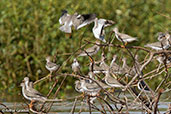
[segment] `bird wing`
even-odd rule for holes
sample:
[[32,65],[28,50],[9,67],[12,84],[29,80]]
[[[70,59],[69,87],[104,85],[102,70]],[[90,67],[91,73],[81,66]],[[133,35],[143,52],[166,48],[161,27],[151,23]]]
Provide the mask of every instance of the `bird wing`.
[[72,31],[70,26],[68,26],[64,25],[59,28],[62,32],[68,33],[71,33]]
[[81,23],[82,24],[78,25],[77,30],[81,28],[82,27],[83,27],[93,22],[96,17],[96,14],[82,14],[84,15],[80,15],[83,17],[79,19],[81,19]]
[[126,34],[121,33],[117,33],[120,38],[124,40],[130,40],[128,39],[132,40],[130,39],[134,40],[138,40],[136,39],[138,38],[130,36]]
[[51,62],[47,63],[47,64],[49,68],[57,67],[60,66],[54,63]]

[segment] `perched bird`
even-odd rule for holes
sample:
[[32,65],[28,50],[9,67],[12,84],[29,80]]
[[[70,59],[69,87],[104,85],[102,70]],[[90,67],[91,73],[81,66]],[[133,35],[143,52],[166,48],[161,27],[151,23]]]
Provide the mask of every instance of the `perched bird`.
[[120,33],[119,32],[118,28],[115,27],[113,30],[115,33],[116,38],[120,41],[122,42],[122,40],[125,44],[126,46],[127,42],[137,41],[136,40],[138,39],[135,37],[133,37],[126,34]]
[[124,86],[116,79],[111,76],[109,70],[108,70],[105,76],[105,80],[106,84],[112,87],[119,87],[123,88]]
[[61,24],[62,26],[61,25],[59,29],[63,32],[68,33],[72,33],[71,26],[72,28],[72,15],[69,15],[67,11],[66,10],[62,10],[62,14],[60,18],[59,19],[60,26]]
[[166,60],[166,64],[167,64],[171,63],[171,53],[167,55],[167,60],[165,55],[161,55],[157,56],[157,58],[156,59],[160,62],[158,63],[164,64]]
[[109,65],[106,64],[105,59],[106,61],[106,57],[104,53],[105,52],[102,52],[101,59],[100,67],[105,71],[106,71],[110,68]]
[[122,74],[126,74],[124,75],[131,77],[135,76],[136,72],[135,68],[134,67],[132,68],[128,66],[126,62],[128,60],[124,57],[122,60],[123,63],[122,68]]
[[161,41],[156,42],[149,44],[145,45],[145,47],[149,47],[155,50],[160,51],[158,50],[168,49],[170,46],[169,42],[167,42],[169,41],[164,39]]
[[76,13],[74,17],[72,19],[72,23],[76,30],[80,29],[80,28],[85,26],[93,22],[96,17],[96,14],[80,14]]
[[[97,45],[95,45],[87,49],[85,51],[83,51],[78,56],[88,56],[88,55],[91,56],[97,53],[99,50],[100,49],[100,46]],[[99,42],[96,42],[96,44],[100,44]],[[87,53],[89,54],[87,55]],[[86,52],[85,51],[86,51]],[[86,53],[87,52],[87,53]]]
[[110,73],[115,74],[121,74],[122,72],[121,71],[121,67],[115,62],[117,57],[117,55],[113,55],[113,58],[110,64]]
[[163,36],[158,38],[158,40],[160,41],[149,44],[145,45],[145,47],[149,47],[153,49],[158,51],[161,50],[166,49],[166,50],[171,47],[171,39],[170,34],[165,34],[164,38]]
[[[25,82],[22,84],[21,82],[23,96],[28,100],[32,101],[32,100],[36,101],[45,102],[46,98],[46,97],[41,94],[41,93],[34,89],[35,88],[30,87],[29,82],[29,78],[27,77],[25,77],[23,81]],[[24,86],[22,85],[24,84]]]
[[[171,53],[167,54],[168,55],[161,54],[155,57],[156,59],[159,63],[159,65],[157,69],[157,73],[159,71],[160,67],[162,64],[167,64],[165,65],[171,64]],[[166,57],[167,55],[167,59]]]
[[101,19],[96,18],[94,21],[94,26],[92,30],[95,37],[96,38],[99,40],[104,41],[102,42],[106,42],[105,37],[105,32],[104,28],[108,26],[110,26],[115,23],[115,22],[111,20]]
[[99,66],[95,63],[93,64],[90,62],[89,69],[91,72],[92,66],[93,65],[93,72],[94,74],[105,73],[107,71],[105,70]]
[[47,97],[46,97],[36,90],[29,85],[29,78],[27,77],[25,77],[23,81],[25,82],[20,84],[22,88],[22,93],[23,95],[27,100],[34,101],[44,102],[49,101],[63,101],[60,99],[47,99]]
[[104,83],[100,81],[96,80],[96,82],[90,82],[90,80],[86,80],[82,79],[84,80],[80,80],[81,86],[83,88],[84,92],[91,93],[90,95],[95,96],[97,92],[98,93],[101,89],[102,86],[105,90],[105,88],[110,88],[110,86],[109,86]]
[[[90,80],[84,80],[85,79],[78,81],[78,79],[75,83],[75,87],[76,91],[80,92],[85,93],[85,94],[90,96],[90,103],[94,103],[93,102],[96,98],[96,97],[100,91],[102,89],[94,82],[90,82]],[[101,83],[97,82],[100,84],[101,84],[102,88],[103,87],[105,86]]]
[[72,71],[77,74],[81,74],[80,67],[80,65],[76,58],[75,57],[71,66],[72,67]]
[[47,57],[46,60],[46,66],[45,64],[46,69],[50,71],[50,74],[51,76],[52,72],[56,71],[59,67],[60,66],[50,61],[50,57]]

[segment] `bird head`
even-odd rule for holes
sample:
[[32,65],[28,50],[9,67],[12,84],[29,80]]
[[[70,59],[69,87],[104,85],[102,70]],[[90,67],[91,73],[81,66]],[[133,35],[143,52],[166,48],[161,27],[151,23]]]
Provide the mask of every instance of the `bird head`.
[[118,28],[116,27],[112,30],[116,33],[118,32]]
[[48,56],[47,58],[46,56],[46,61],[49,62],[50,62],[50,56]]

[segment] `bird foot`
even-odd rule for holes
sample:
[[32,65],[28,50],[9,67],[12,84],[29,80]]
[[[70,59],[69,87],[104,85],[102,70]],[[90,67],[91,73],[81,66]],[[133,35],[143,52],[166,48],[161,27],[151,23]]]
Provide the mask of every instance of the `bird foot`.
[[114,93],[115,89],[113,88],[112,87],[109,91],[110,93]]
[[125,48],[125,45],[120,45],[120,47]]
[[127,43],[126,41],[124,45],[121,45],[122,48],[126,48]]
[[33,103],[36,101],[32,100],[31,101],[29,105],[29,108],[32,109],[33,105]]
[[81,95],[81,96],[83,99],[85,95],[84,91]]

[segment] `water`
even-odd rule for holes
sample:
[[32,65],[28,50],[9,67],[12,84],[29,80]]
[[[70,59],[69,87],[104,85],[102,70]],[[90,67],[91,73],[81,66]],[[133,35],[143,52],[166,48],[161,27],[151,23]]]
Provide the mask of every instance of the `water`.
[[[0,106],[0,110],[2,110],[4,112],[9,112],[9,111],[13,112],[17,111],[15,112],[20,112],[24,113],[28,112],[28,109],[26,104],[21,102],[17,102],[13,103],[9,102],[3,102],[3,104],[7,106],[10,109],[5,109],[1,104]],[[69,114],[72,108],[73,102],[67,102],[63,103],[54,103],[51,109],[51,112],[48,114],[53,114],[57,112],[59,113],[57,114]],[[171,102],[160,102],[158,106],[159,106],[159,109],[161,113],[163,113],[167,111],[168,109],[169,104],[171,104]],[[84,111],[80,114],[89,114],[88,110],[89,110],[88,106],[84,103],[83,104],[82,111]],[[128,112],[131,114],[141,114],[143,113],[139,110],[133,110],[132,112],[132,110]],[[77,103],[75,110],[77,112],[74,114],[77,114],[79,111],[81,107],[80,103]],[[99,114],[99,112],[97,112],[94,110],[92,110],[92,114]],[[96,105],[99,109],[101,106],[97,104]]]
[[[7,112],[16,112],[14,111],[18,112],[27,113],[29,111],[26,103],[28,103],[28,101],[24,100],[22,96],[17,98],[15,96],[15,102],[9,102],[7,101],[11,101],[12,98],[10,98],[7,96],[5,97],[10,99],[6,100],[8,99],[0,99],[1,102],[0,103],[2,103],[8,107],[10,109],[5,109],[4,106],[0,105],[0,110],[1,110],[6,113]],[[54,113],[61,114],[69,114],[72,109],[74,103],[74,99],[73,101],[66,102],[62,102],[62,104],[60,103],[54,103],[53,106],[52,106],[49,114],[56,114]],[[169,98],[167,97],[171,95],[166,95],[168,96],[163,96],[162,95],[161,100],[158,104],[158,107],[160,111],[161,114],[167,111],[168,109],[169,104],[171,104],[171,103],[170,99],[166,100],[163,99],[165,98]],[[82,113],[80,114],[89,114],[89,108],[86,103],[82,103],[81,103],[80,99],[77,103],[75,110],[75,113],[73,114],[78,114],[79,111],[81,107],[82,107]],[[142,114],[141,107],[140,108],[140,109],[129,110],[129,113],[132,114]],[[101,108],[101,105],[96,103],[98,103],[97,99],[96,101],[95,99],[96,104],[95,105],[99,108]],[[100,113],[95,110],[92,110],[92,114],[98,114]],[[113,108],[115,106],[111,104],[110,104]],[[16,101],[17,99],[17,103]],[[80,105],[82,104],[82,106]],[[115,108],[114,110],[116,110]]]

